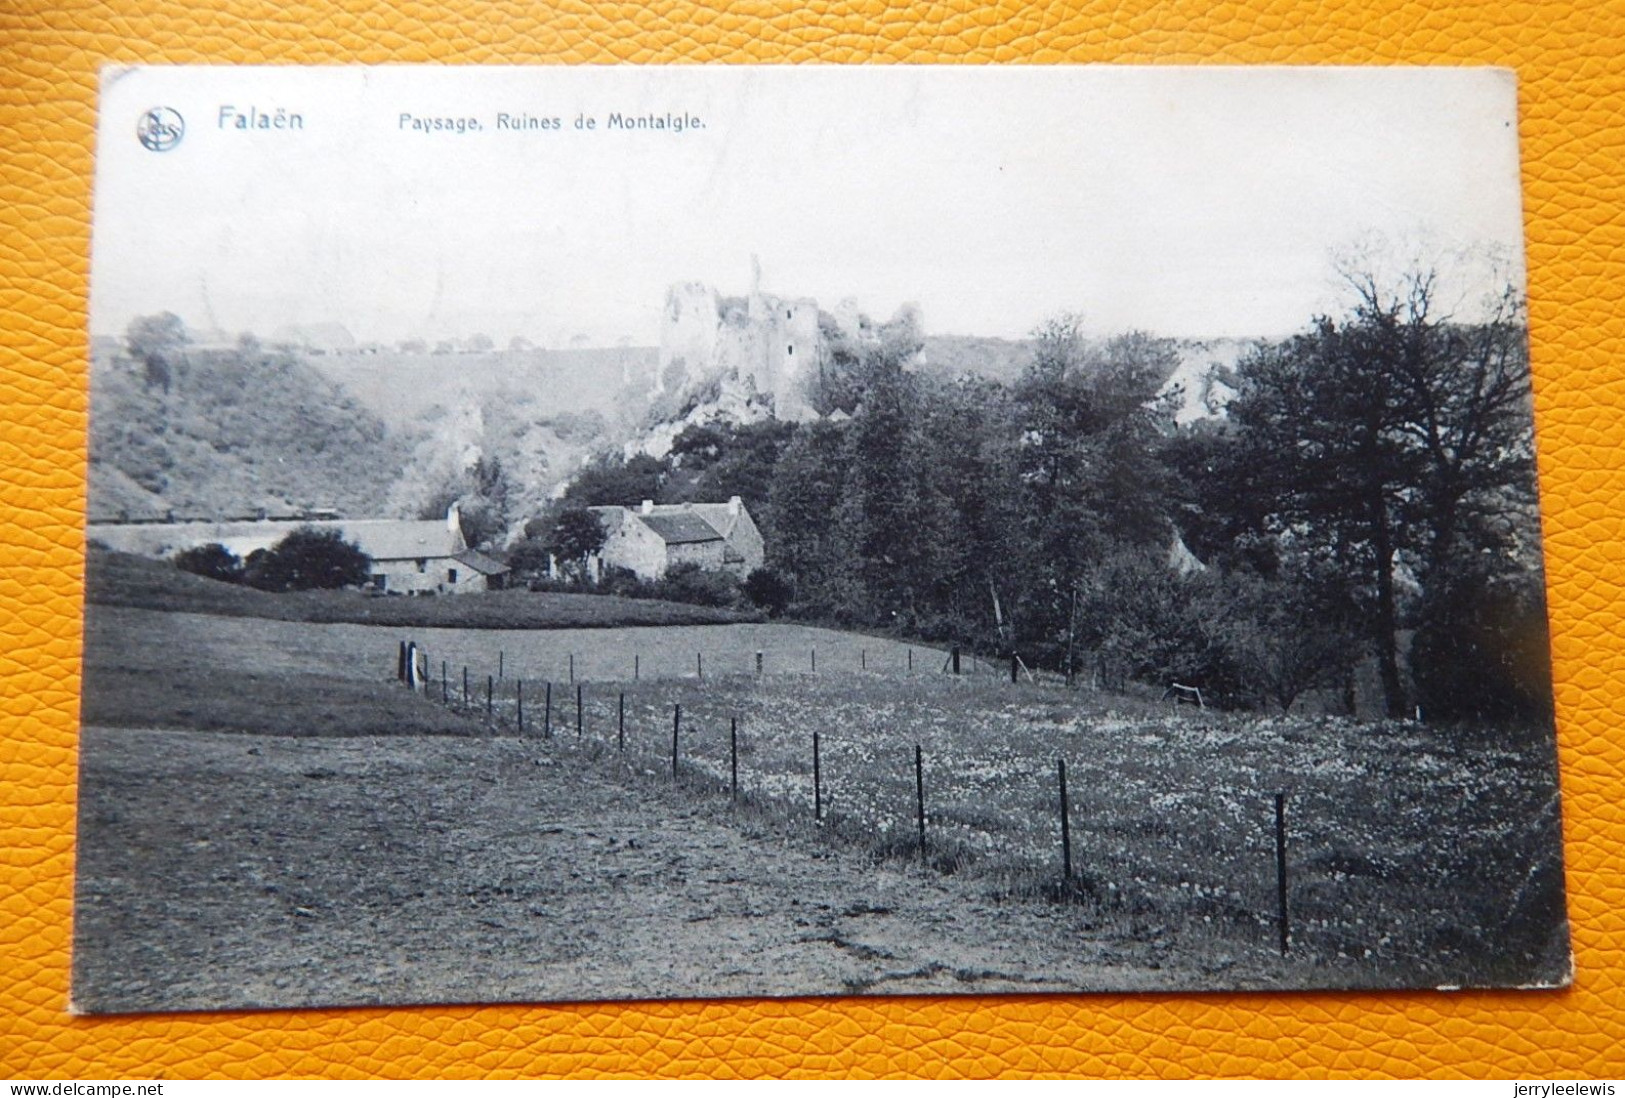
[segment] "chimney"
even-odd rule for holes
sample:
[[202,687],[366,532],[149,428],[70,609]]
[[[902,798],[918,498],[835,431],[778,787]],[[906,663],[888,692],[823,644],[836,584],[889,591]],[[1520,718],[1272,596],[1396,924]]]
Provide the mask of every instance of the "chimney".
[[449,507],[446,514],[446,527],[449,532],[460,536],[462,531],[460,520],[460,509],[458,503],[454,501]]
[[644,499],[641,503],[641,513],[647,515],[652,513],[654,506],[653,500]]
[[742,509],[742,500],[740,496],[734,495],[728,500],[729,515],[737,517]]

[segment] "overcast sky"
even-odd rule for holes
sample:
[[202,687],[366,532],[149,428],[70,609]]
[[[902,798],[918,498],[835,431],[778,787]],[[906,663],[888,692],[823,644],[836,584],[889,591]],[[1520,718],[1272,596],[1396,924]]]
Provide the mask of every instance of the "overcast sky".
[[[1283,335],[1337,304],[1330,255],[1372,232],[1522,253],[1513,77],[1485,69],[999,68],[399,68],[371,69],[144,69],[103,76],[92,280],[92,332],[118,334],[133,316],[170,309],[194,326],[269,333],[280,325],[340,321],[362,340],[525,335],[541,344],[655,342],[666,286],[694,279],[742,294],[756,253],[769,292],[817,298],[826,308],[849,296],[877,317],[917,301],[930,332],[1019,337],[1058,311],[1079,311],[1092,331],[1142,328],[1174,336]],[[135,138],[139,117],[159,105],[181,113],[187,132],[172,150],[152,153]],[[606,129],[611,112],[697,115],[705,126],[679,133]],[[226,108],[300,113],[302,130],[237,130]],[[463,134],[402,129],[400,116],[478,118],[482,130]],[[497,112],[560,119],[564,130],[497,131]],[[574,128],[581,113],[599,120],[593,132]]]

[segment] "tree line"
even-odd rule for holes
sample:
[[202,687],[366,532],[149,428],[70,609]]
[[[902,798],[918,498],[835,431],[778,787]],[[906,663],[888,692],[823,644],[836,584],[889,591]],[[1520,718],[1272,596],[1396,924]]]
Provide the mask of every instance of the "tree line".
[[[1101,680],[1191,683],[1235,706],[1288,708],[1309,696],[1328,710],[1357,708],[1440,719],[1550,718],[1550,699],[1524,303],[1510,287],[1467,320],[1449,314],[1437,270],[1417,268],[1391,280],[1349,270],[1353,304],[1285,339],[1258,343],[1224,380],[1234,391],[1222,416],[1180,426],[1164,384],[1179,362],[1176,344],[1141,333],[1091,341],[1075,316],[1055,318],[1033,334],[1029,363],[1012,384],[966,375],[950,381],[910,367],[922,343],[916,319],[906,314],[859,340],[829,325],[808,400],[825,416],[810,423],[690,426],[664,458],[606,456],[575,479],[562,505],[744,498],[764,531],[772,589],[790,615],[961,643]],[[554,515],[530,533],[545,546]]]

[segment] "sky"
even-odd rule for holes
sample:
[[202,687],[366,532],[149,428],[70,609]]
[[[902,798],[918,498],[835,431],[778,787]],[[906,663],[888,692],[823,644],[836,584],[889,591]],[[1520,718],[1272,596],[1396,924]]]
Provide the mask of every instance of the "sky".
[[[916,302],[929,332],[1018,338],[1062,311],[1080,314],[1090,332],[1142,329],[1173,337],[1284,336],[1340,304],[1333,256],[1374,240],[1426,242],[1436,250],[1493,248],[1522,266],[1515,81],[1507,70],[1450,68],[788,67],[145,68],[104,71],[99,130],[92,269],[91,332],[118,335],[134,316],[172,310],[194,327],[269,334],[280,326],[340,322],[363,341],[524,336],[543,346],[655,344],[667,286],[702,281],[729,295],[747,292],[757,256],[765,291],[833,305],[848,297],[877,318]],[[182,116],[186,133],[167,151],[150,151],[135,137],[141,115],[162,106]],[[610,128],[610,115],[696,116],[702,125],[676,130]],[[299,129],[235,125],[279,110],[301,117]],[[498,129],[498,115],[559,120],[560,129]],[[419,129],[420,119],[476,119],[479,130]]]

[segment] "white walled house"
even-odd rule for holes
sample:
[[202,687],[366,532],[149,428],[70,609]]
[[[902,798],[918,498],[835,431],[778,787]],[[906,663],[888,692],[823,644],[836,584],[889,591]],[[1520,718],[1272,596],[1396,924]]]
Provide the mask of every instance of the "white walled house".
[[432,594],[483,591],[497,585],[508,570],[506,565],[469,547],[464,538],[455,504],[443,520],[348,519],[308,521],[290,520],[114,524],[92,523],[87,526],[87,539],[101,543],[114,550],[164,559],[188,549],[217,542],[244,561],[256,551],[268,550],[297,528],[336,529],[345,540],[356,544],[371,560],[369,588],[389,593]]
[[672,566],[690,562],[706,570],[729,571],[742,578],[763,565],[765,552],[762,536],[739,496],[724,503],[693,503],[658,505],[646,500],[637,509],[618,506],[591,506],[607,531],[602,551],[589,561],[589,573],[598,580],[606,567],[623,567],[645,580],[660,579]]

